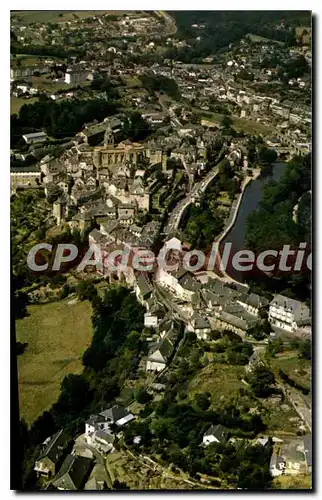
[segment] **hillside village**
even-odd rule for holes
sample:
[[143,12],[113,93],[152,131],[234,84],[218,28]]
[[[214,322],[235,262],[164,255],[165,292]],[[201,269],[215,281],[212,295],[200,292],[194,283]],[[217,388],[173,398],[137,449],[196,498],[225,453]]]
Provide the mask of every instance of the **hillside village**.
[[[311,30],[294,30],[296,37],[292,46],[248,34],[222,51],[218,60],[213,54],[195,63],[184,62],[174,55],[191,47],[168,12],[95,13],[87,18],[65,14],[56,22],[26,22],[17,15],[12,17],[11,97],[23,106],[12,117],[10,183],[13,207],[14,291],[21,322],[29,304],[41,306],[61,300],[69,304],[89,299],[92,309],[93,341],[83,355],[84,377],[90,403],[79,402],[71,384],[54,408],[33,423],[25,468],[26,482],[45,490],[170,489],[249,489],[252,467],[262,466],[253,483],[281,487],[285,477],[307,480],[312,474],[311,357],[311,303],[289,292],[291,285],[272,290],[248,281],[240,282],[221,269],[216,260],[211,271],[204,266],[195,271],[189,256],[194,247],[209,253],[212,243],[222,243],[234,224],[247,186],[272,174],[276,161],[300,168],[311,152]],[[93,244],[101,248],[104,265],[99,271],[89,266],[79,271],[69,262],[60,273],[31,273],[23,267],[33,244],[47,242],[77,244],[82,257]],[[172,270],[154,264],[147,270],[108,262],[111,255],[129,254],[129,262],[163,250]],[[227,387],[226,395],[202,388],[206,380],[216,381],[215,369],[223,371],[221,383],[225,385],[224,370],[231,370],[237,389]],[[299,176],[300,194],[294,189],[299,215],[293,224],[308,224],[300,200],[312,194]],[[81,409],[69,419],[64,409],[75,396]],[[200,42],[205,25],[195,22],[188,28]],[[18,57],[20,44],[33,55],[31,64]],[[222,458],[228,461],[241,460],[234,474]],[[298,60],[304,67],[300,77],[292,76]],[[286,370],[288,358],[295,358],[300,366]],[[109,329],[116,354],[106,348]],[[77,107],[82,110],[76,121],[69,121]],[[134,325],[121,310],[128,307]],[[47,433],[41,418],[56,432]],[[40,259],[48,264],[51,260],[42,253]],[[287,30],[282,22],[274,30]],[[182,411],[182,434],[178,431]],[[49,49],[40,56],[41,46]],[[59,45],[63,39],[66,51]]]

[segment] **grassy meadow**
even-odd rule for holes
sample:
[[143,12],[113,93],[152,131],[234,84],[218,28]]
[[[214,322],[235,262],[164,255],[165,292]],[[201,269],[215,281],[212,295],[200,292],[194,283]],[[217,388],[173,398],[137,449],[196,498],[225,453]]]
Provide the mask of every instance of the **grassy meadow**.
[[64,11],[46,10],[42,11],[33,10],[25,11],[11,11],[11,17],[13,18],[20,19],[22,24],[26,25],[32,23],[62,23],[71,21],[79,19],[85,19],[93,16],[98,14],[102,14],[119,15],[124,13],[124,11],[107,11],[97,10],[75,11],[70,11],[66,10]]
[[49,303],[41,305],[32,305],[28,306],[29,316],[16,321],[16,337],[18,342],[29,343],[24,353],[17,357],[19,392],[20,418],[24,418],[29,425],[44,411],[49,409],[57,400],[59,395],[61,382],[66,374],[72,373],[76,374],[82,372],[82,355],[91,342],[92,336],[91,313],[91,304],[87,301],[69,304],[68,300],[59,302]]

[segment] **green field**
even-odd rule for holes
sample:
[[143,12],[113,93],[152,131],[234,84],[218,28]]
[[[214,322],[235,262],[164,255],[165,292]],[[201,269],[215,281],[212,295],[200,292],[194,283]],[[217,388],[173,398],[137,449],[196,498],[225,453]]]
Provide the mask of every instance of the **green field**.
[[256,43],[257,42],[273,42],[283,46],[284,44],[283,42],[272,39],[271,39],[257,35],[251,33],[247,35],[251,40],[252,41]]
[[293,351],[284,353],[282,355],[278,355],[270,360],[270,363],[277,376],[278,374],[278,370],[281,369],[292,379],[296,382],[306,387],[310,388],[311,374],[311,361],[303,359],[299,359],[297,353]]
[[295,436],[299,428],[299,418],[293,407],[287,400],[283,402],[269,403],[265,401],[262,408],[261,413],[264,423],[267,427],[266,432],[271,435],[284,436],[290,435]]
[[219,402],[220,397],[231,397],[238,394],[240,388],[245,387],[241,380],[245,374],[245,368],[242,366],[210,363],[210,364],[200,371],[191,381],[189,385],[189,394],[191,398],[197,393],[205,392],[209,391],[212,396],[212,402]]
[[34,76],[29,77],[28,80],[32,85],[40,90],[43,90],[49,92],[56,92],[60,90],[68,90],[74,88],[78,86],[85,87],[90,85],[91,83],[90,81],[86,81],[79,84],[68,84],[62,81],[56,82],[50,79],[44,75],[38,77]]
[[298,475],[289,476],[287,475],[282,475],[273,479],[273,489],[281,489],[285,490],[296,489],[312,489],[312,479],[310,475],[304,474],[300,474]]
[[[236,365],[230,365],[210,362],[209,365],[202,369],[191,381],[188,388],[189,399],[193,400],[196,393],[210,392],[212,407],[214,408],[228,400],[236,398],[244,402],[248,407],[258,408],[263,418],[263,421],[267,427],[266,432],[271,435],[296,435],[298,428],[298,415],[288,401],[280,402],[281,401],[271,402],[272,401],[256,398],[251,396],[251,387],[242,381],[246,376],[245,367]],[[245,389],[249,394],[241,397],[240,390],[241,388]]]
[[24,99],[16,97],[11,97],[10,100],[10,113],[13,114],[18,114],[21,107],[25,104],[33,104],[33,103],[38,101],[38,99],[37,97],[33,97],[29,99]]
[[40,305],[29,305],[28,310],[31,315],[16,321],[16,334],[17,340],[28,345],[24,353],[18,356],[18,369],[20,417],[25,419],[29,425],[44,411],[49,409],[58,399],[62,379],[69,373],[80,373],[82,369],[82,355],[91,342],[92,336],[91,313],[91,306],[88,301],[70,304],[66,301],[51,303]]
[[11,18],[17,19],[21,20],[21,23],[25,25],[32,23],[44,23],[49,22],[54,23],[58,23],[71,21],[79,19],[84,19],[96,15],[101,14],[105,14],[116,15],[126,13],[123,11],[107,11],[97,10],[75,11],[57,11],[53,10],[39,11],[36,10],[32,11],[11,11]]
[[[271,127],[265,124],[251,120],[246,119],[232,116],[229,117],[232,119],[233,125],[237,130],[245,131],[246,133],[255,134],[261,133],[265,135],[270,135],[274,132],[274,127]],[[216,123],[221,122],[225,115],[216,113],[210,113],[206,115],[203,111],[195,108],[191,108],[196,112],[203,113],[203,116],[201,113],[201,118],[209,121],[210,123],[212,120]]]

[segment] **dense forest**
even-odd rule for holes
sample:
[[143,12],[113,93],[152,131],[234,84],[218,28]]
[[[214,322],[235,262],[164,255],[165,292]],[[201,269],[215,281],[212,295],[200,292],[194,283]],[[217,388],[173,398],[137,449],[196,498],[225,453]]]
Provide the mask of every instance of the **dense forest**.
[[167,93],[171,97],[177,100],[179,100],[181,96],[180,91],[178,85],[175,80],[162,75],[154,75],[156,76],[148,75],[139,76],[143,86],[143,87],[150,91],[150,92],[155,91],[159,91]]
[[[258,209],[249,216],[246,225],[246,232],[245,239],[246,247],[258,253],[268,249],[281,250],[285,244],[297,250],[300,243],[306,242],[309,250],[311,245],[311,155],[295,157],[289,162],[279,182],[271,182],[265,186],[262,200]],[[310,289],[311,273],[305,268],[298,272],[275,274],[270,279],[270,287],[276,291],[277,289],[286,291],[288,295],[304,299],[308,299],[310,295]],[[296,218],[294,210],[297,205],[297,211]]]
[[[169,13],[175,18],[178,29],[176,36],[185,40],[190,47],[184,47],[180,49],[170,49],[167,54],[169,58],[178,59],[184,62],[191,63],[197,63],[203,58],[217,52],[231,43],[236,42],[250,33],[280,41],[285,43],[290,46],[295,44],[295,33],[294,26],[299,25],[311,26],[311,15],[310,11],[170,11]],[[197,30],[191,26],[194,24],[201,24],[205,27],[197,33],[202,36],[200,41],[196,42]],[[276,28],[283,22],[283,27]]]
[[77,56],[81,57],[85,55],[86,51],[82,48],[68,48],[68,50],[63,46],[54,46],[56,47],[46,46],[24,45],[12,39],[11,44],[11,54],[26,54],[44,56],[60,58],[62,59],[77,55]]
[[95,119],[101,121],[107,116],[116,112],[118,108],[114,101],[107,101],[100,98],[95,100],[79,100],[55,102],[46,100],[24,105],[21,108],[18,116],[15,114],[11,115],[11,147],[16,147],[21,139],[22,134],[33,132],[40,129],[45,129],[46,133],[54,138],[72,137],[79,132],[84,124]]

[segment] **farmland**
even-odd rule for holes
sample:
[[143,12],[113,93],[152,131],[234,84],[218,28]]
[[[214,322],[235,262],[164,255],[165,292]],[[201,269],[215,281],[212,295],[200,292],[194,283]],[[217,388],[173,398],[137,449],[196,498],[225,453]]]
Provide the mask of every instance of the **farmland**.
[[[266,135],[270,135],[273,131],[273,127],[267,125],[253,120],[246,119],[233,116],[229,116],[232,119],[233,125],[237,130],[252,134],[259,132]],[[207,113],[207,116],[201,116],[201,118],[210,122],[213,120],[216,123],[221,123],[225,115],[216,113]],[[200,113],[201,110],[195,108],[191,108],[195,111]]]
[[69,10],[61,11],[39,11],[36,10],[32,11],[12,11],[10,16],[16,20],[20,20],[22,24],[39,23],[62,23],[71,21],[79,19],[85,19],[92,16],[100,14],[108,14],[113,15],[124,14],[124,11],[107,11],[97,10],[75,11],[67,11]]
[[193,378],[189,385],[189,399],[193,399],[196,393],[210,392],[211,397],[212,408],[216,408],[219,404],[223,405],[227,399],[236,399],[255,411],[260,410],[264,423],[267,427],[267,432],[272,435],[279,434],[287,435],[292,434],[296,434],[299,424],[299,419],[297,414],[290,403],[287,400],[283,401],[266,399],[259,399],[252,395],[251,389],[244,379],[246,375],[244,366],[231,365],[216,363],[210,363]]
[[309,360],[299,359],[296,351],[289,351],[276,356],[270,360],[271,365],[275,373],[277,374],[279,369],[283,370],[289,377],[299,384],[309,388],[310,387],[311,373],[311,365]]
[[92,337],[91,314],[91,307],[89,302],[81,302],[69,304],[68,300],[40,305],[32,305],[28,307],[29,316],[16,320],[16,333],[17,341],[28,344],[24,353],[18,356],[18,373],[19,393],[21,418],[24,418],[29,425],[44,411],[49,409],[58,398],[60,390],[60,384],[66,374],[73,373],[80,373],[82,369],[82,354],[90,343]]
[[228,393],[230,397],[238,394],[240,388],[245,387],[241,380],[245,373],[244,367],[238,366],[234,366],[223,364],[215,364],[211,363],[193,378],[189,386],[189,394],[192,396],[197,393],[209,391],[218,403],[222,395],[224,398]]

